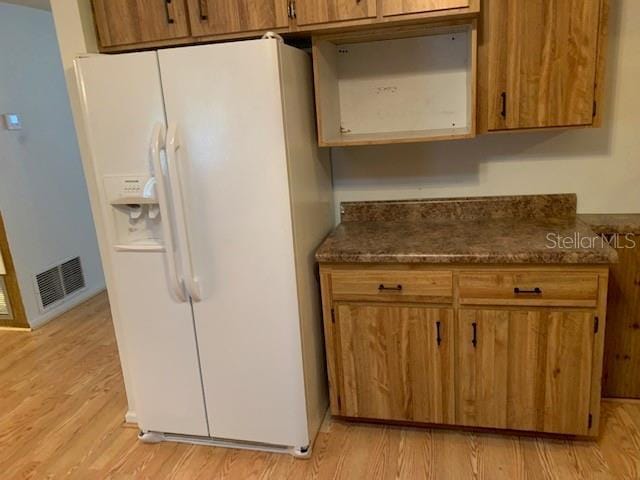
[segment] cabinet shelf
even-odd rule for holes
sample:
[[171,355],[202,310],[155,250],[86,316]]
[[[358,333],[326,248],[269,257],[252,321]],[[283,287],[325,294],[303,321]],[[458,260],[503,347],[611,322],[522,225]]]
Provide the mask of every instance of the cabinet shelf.
[[359,32],[332,36],[315,37],[313,43],[314,67],[319,146],[340,146],[419,142],[475,137],[476,53],[477,46],[475,21],[431,27],[421,26],[410,29],[377,31],[364,34]]

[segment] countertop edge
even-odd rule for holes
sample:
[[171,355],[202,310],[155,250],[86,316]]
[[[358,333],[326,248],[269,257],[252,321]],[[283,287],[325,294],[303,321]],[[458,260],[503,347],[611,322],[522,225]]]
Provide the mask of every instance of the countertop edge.
[[481,257],[474,255],[454,256],[436,255],[428,257],[402,256],[387,256],[361,255],[359,256],[324,256],[316,257],[317,263],[322,264],[395,264],[451,265],[538,265],[595,265],[606,266],[618,263],[617,254],[615,258],[575,258],[571,256],[536,258],[526,258],[519,256],[515,258],[510,258],[498,256],[486,257]]

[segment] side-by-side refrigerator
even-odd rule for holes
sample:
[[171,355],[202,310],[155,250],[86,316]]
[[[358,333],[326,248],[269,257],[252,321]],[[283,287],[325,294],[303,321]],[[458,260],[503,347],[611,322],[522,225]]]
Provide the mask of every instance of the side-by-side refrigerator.
[[284,451],[305,456],[318,430],[327,406],[319,293],[312,253],[333,225],[330,164],[326,152],[318,150],[315,131],[310,55],[273,38],[127,54],[81,56],[75,63],[90,156],[83,159],[96,221],[120,356],[127,382],[129,414],[139,425],[143,441],[168,439]]

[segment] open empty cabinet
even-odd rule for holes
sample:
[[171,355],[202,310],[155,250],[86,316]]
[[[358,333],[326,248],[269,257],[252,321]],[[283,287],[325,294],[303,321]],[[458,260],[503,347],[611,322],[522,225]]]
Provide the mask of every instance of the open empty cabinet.
[[475,21],[463,23],[386,30],[374,32],[356,32],[314,37],[313,50],[319,146],[339,146],[434,141],[475,136],[476,74],[477,39]]

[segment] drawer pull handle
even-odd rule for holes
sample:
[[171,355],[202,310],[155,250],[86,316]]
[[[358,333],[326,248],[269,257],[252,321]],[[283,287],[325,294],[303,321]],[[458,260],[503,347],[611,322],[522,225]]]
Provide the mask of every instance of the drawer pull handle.
[[515,289],[514,287],[514,294],[532,294],[539,295],[543,294],[541,289],[537,287],[532,289],[521,289],[516,287]]
[[208,7],[207,0],[198,0],[199,16],[201,21],[209,20],[208,19]]
[[173,0],[165,0],[164,4],[165,8],[166,18],[168,24],[173,24],[176,22],[175,21],[172,17],[169,9],[171,5],[172,1]]
[[473,335],[472,340],[472,344],[475,349],[477,346],[477,324],[478,323],[474,322],[472,324]]
[[385,286],[384,284],[380,284],[378,288],[379,291],[395,291],[399,292],[402,291],[402,285],[400,284],[393,286]]
[[436,336],[437,345],[440,346],[442,340],[440,330],[441,323],[440,321],[436,321],[436,330],[437,338]]

